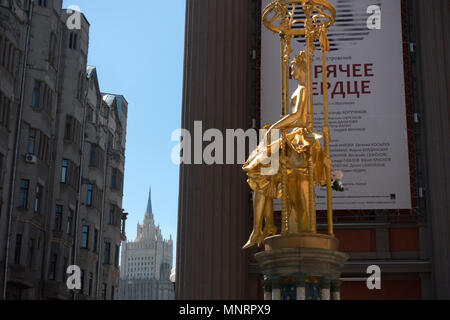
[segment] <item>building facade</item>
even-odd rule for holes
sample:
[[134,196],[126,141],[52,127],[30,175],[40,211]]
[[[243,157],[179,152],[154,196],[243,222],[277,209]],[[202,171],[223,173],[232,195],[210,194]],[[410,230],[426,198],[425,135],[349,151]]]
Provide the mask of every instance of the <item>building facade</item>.
[[[377,210],[363,213],[351,211],[340,213],[335,220],[336,235],[341,244],[340,250],[349,253],[350,259],[343,271],[342,299],[450,299],[450,262],[449,169],[449,79],[449,2],[444,0],[402,0],[405,73],[411,157],[413,196],[416,202],[413,213],[401,214]],[[206,165],[182,164],[180,170],[180,186],[177,248],[176,299],[263,299],[261,273],[253,257],[256,251],[241,251],[250,233],[252,217],[251,196],[241,165]],[[200,0],[187,2],[182,128],[194,133],[194,121],[202,121],[204,130],[215,128],[223,132],[227,129],[248,129],[260,127],[261,25],[261,0]],[[382,272],[382,289],[370,291],[366,288],[367,268],[371,265],[380,265]]]
[[135,242],[128,242],[123,244],[121,263],[119,294],[118,299],[123,300],[170,300],[174,299],[174,288],[169,279],[172,267],[173,253],[173,241],[171,235],[169,240],[163,239],[160,227],[155,225],[150,192],[146,211],[143,222],[137,226],[137,236]]
[[[119,255],[121,241],[125,238],[122,204],[128,103],[123,96],[101,93],[95,67],[87,66],[90,23],[79,12],[80,28],[69,29],[66,23],[72,12],[62,10],[62,0],[12,1],[2,0],[0,8],[0,50],[1,54],[0,79],[2,126],[0,135],[1,189],[0,259],[2,298],[10,299],[115,299],[119,276]],[[81,267],[82,290],[69,291],[66,284],[68,265]]]

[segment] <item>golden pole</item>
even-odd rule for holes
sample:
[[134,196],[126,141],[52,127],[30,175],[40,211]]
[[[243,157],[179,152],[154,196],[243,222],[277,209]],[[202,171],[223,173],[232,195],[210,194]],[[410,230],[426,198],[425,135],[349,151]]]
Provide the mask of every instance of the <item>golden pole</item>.
[[[289,62],[290,54],[292,50],[290,44],[291,38],[282,33],[281,38],[281,57],[282,79],[282,116],[289,114],[289,101],[288,97],[289,87]],[[289,231],[289,217],[290,213],[289,206],[288,183],[287,169],[284,160],[281,165],[282,204],[282,233],[286,235]],[[287,159],[287,142],[286,140],[287,130],[282,128],[281,135],[282,140],[280,157],[284,158],[283,160]]]
[[283,117],[286,113],[285,107],[285,103],[286,97],[285,99],[286,94],[285,87],[286,89],[285,80],[285,66],[284,61],[285,41],[285,36],[286,35],[282,34],[280,35],[281,39],[281,51],[280,55],[281,63],[281,88],[282,92],[281,101],[281,113]]
[[[312,83],[312,69],[314,53],[314,45],[312,35],[312,24],[311,17],[313,9],[313,6],[309,4],[304,4],[303,9],[306,18],[305,23],[306,52],[307,54],[307,80],[306,87],[308,106],[308,128],[311,133],[314,128],[314,119]],[[311,143],[308,156],[309,191],[309,197],[308,202],[309,204],[310,232],[316,233],[316,222],[315,197],[314,174],[314,169],[312,155],[312,149],[313,145]]]
[[[328,98],[328,90],[327,67],[327,60],[326,62],[328,47],[328,41],[326,38],[326,29],[325,25],[322,25],[321,36],[323,38],[321,42],[322,52],[323,87],[324,97],[324,125],[323,130],[325,141],[325,156],[328,163],[331,163],[330,158],[330,132],[329,121]],[[328,232],[330,236],[334,236],[332,200],[331,172],[331,169],[328,165],[326,168],[327,190],[327,210]]]
[[[288,222],[288,211],[287,178],[287,174],[285,165],[283,160],[281,163],[281,175],[282,197],[282,234],[287,234],[289,229]],[[286,72],[284,60],[285,60],[284,54],[285,56],[286,39],[284,34],[281,34],[281,68],[282,76],[281,74],[282,88],[282,99],[281,103],[282,111],[282,116],[286,116],[285,100],[286,102]],[[286,137],[285,130],[281,130],[281,135],[280,156],[284,158],[287,156],[286,151]]]

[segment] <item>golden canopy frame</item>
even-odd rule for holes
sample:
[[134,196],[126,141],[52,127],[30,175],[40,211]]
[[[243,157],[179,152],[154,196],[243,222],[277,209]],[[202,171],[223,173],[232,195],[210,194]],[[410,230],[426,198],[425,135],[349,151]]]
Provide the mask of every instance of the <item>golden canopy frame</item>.
[[[292,50],[291,42],[294,37],[305,37],[306,43],[307,67],[306,78],[306,89],[308,117],[307,126],[312,132],[314,125],[313,92],[313,61],[316,48],[315,42],[319,40],[322,57],[322,67],[324,99],[324,125],[322,129],[324,138],[324,148],[326,160],[331,164],[330,155],[330,136],[328,102],[327,53],[330,49],[328,37],[328,28],[334,24],[336,17],[336,9],[328,0],[273,0],[263,11],[263,24],[270,30],[280,36],[281,46],[281,112],[282,116],[289,114],[289,66]],[[317,233],[316,218],[315,193],[312,158],[310,156],[308,161],[309,183],[309,230],[313,233]],[[287,189],[287,169],[281,164],[281,185],[283,190],[282,207],[282,234],[287,234],[289,230],[289,202]],[[326,168],[327,212],[328,234],[334,237],[333,223],[331,169],[331,165]],[[286,136],[289,130],[285,129],[281,131],[282,140],[281,156],[286,156]],[[301,9],[305,17],[304,19],[296,19],[295,16]]]

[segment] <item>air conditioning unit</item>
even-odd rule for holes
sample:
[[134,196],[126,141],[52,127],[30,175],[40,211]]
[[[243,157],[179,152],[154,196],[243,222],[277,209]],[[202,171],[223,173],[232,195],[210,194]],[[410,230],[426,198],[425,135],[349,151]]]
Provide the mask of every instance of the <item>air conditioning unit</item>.
[[25,158],[25,162],[32,164],[35,164],[37,161],[37,157],[35,155],[31,154],[26,154]]

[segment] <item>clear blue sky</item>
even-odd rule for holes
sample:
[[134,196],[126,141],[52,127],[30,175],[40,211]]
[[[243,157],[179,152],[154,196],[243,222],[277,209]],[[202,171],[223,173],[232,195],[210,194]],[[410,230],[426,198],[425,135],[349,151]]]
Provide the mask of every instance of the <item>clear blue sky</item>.
[[88,63],[97,67],[100,89],[105,92],[121,94],[128,100],[129,107],[123,208],[130,214],[127,223],[127,235],[129,240],[134,240],[138,221],[142,222],[147,203],[148,190],[151,184],[152,190],[153,208],[156,223],[161,225],[164,237],[171,235],[176,241],[179,176],[179,168],[171,162],[171,150],[177,144],[171,141],[171,133],[181,125],[181,110],[185,15],[185,0],[164,1],[146,0],[133,0],[129,1],[117,0],[64,0],[63,8],[73,5],[78,5],[90,23],[90,41]]

